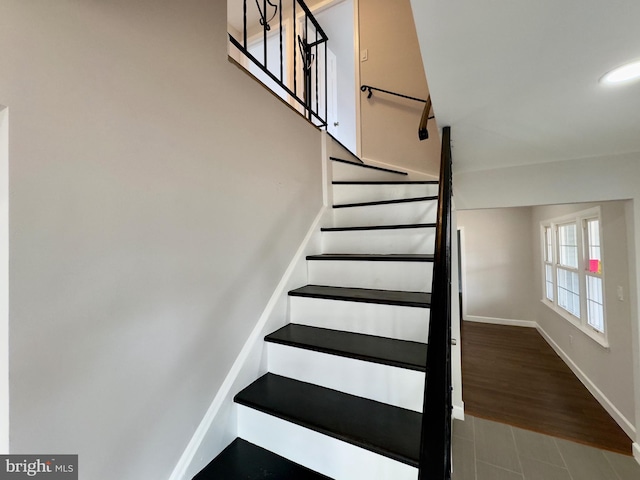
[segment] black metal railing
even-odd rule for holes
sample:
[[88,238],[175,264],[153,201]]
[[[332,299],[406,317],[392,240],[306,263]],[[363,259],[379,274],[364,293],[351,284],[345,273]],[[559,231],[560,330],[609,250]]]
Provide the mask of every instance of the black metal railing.
[[373,96],[373,91],[378,91],[387,94],[419,102],[425,103],[425,105],[418,128],[418,134],[419,140],[424,140],[428,139],[428,134],[427,123],[429,119],[433,119],[435,117],[430,115],[432,104],[430,95],[426,100],[419,98],[410,96],[387,90],[367,85],[361,85],[361,92],[367,92],[367,98],[369,99]]
[[428,341],[426,377],[422,421],[422,429],[420,451],[419,480],[449,480],[451,476],[451,436],[452,394],[451,371],[451,207],[452,185],[450,135],[450,127],[443,128],[441,164],[439,187],[437,227]]
[[[303,0],[242,0],[241,24],[233,25],[240,39],[229,33],[229,41],[250,63],[247,69],[251,72],[257,68],[256,76],[269,88],[292,105],[314,124],[326,128],[328,104],[327,93],[327,36]],[[231,12],[230,18],[240,17],[239,12]]]

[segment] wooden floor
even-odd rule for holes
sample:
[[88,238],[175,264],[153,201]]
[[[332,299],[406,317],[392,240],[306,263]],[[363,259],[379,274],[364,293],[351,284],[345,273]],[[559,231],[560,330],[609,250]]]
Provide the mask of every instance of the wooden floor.
[[463,397],[466,412],[471,415],[496,421],[612,451],[631,455],[632,442],[536,330],[532,328],[502,326],[462,321],[462,347]]

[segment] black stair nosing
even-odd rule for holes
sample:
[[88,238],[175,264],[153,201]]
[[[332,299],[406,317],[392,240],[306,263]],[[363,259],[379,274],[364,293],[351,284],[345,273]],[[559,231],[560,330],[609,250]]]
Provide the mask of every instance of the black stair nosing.
[[438,185],[439,181],[435,180],[429,181],[403,180],[395,181],[387,181],[381,180],[383,181],[332,181],[332,185]]
[[386,225],[359,226],[343,227],[322,227],[320,232],[331,232],[354,231],[379,230],[390,230],[405,229],[428,228],[434,228],[437,226],[436,223],[419,223],[415,224],[408,224]]
[[305,260],[312,261],[366,261],[389,262],[434,262],[435,258],[433,254],[351,254],[325,253],[324,254],[308,255]]
[[427,344],[413,341],[395,339],[371,335],[290,323],[265,337],[265,341],[269,342],[348,358],[421,372],[426,372]]
[[406,176],[409,173],[400,171],[387,168],[370,165],[362,164],[355,162],[334,157],[330,157],[330,160],[355,166],[362,168],[372,169],[374,170],[381,171],[389,173],[402,175]]
[[331,478],[289,460],[268,450],[256,445],[241,438],[236,438],[212,461],[191,480],[247,479],[274,478],[278,479],[289,478],[299,480],[332,480]]
[[399,199],[383,200],[345,204],[341,204],[333,205],[332,208],[336,209],[358,207],[374,206],[379,205],[397,204],[419,202],[424,202],[429,201],[438,200],[438,196],[424,196],[420,197],[404,198]]
[[421,414],[417,412],[289,378],[267,373],[240,392],[235,396],[234,401],[239,404],[360,447],[417,468],[419,461]]
[[431,297],[431,293],[391,290],[374,289],[315,285],[311,284],[289,291],[287,295],[291,296],[363,303],[369,303],[420,308],[430,308]]

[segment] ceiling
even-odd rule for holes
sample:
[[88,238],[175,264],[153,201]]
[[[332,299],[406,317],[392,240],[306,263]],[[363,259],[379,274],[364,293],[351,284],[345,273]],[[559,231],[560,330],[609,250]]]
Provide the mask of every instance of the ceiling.
[[486,0],[411,0],[427,78],[439,127],[451,125],[455,172],[470,171],[538,163],[640,152],[640,81],[616,87],[601,85],[598,81],[606,72],[623,63],[640,58],[640,1],[636,0]]

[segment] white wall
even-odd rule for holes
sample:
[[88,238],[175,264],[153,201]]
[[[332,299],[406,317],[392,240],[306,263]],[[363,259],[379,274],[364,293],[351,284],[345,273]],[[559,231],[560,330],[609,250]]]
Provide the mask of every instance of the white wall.
[[8,303],[9,297],[9,276],[8,272],[9,266],[9,212],[8,149],[8,109],[0,104],[0,453],[9,453],[9,321],[9,307]]
[[[360,50],[368,50],[368,60],[360,62],[360,79],[361,83],[415,97],[426,99],[429,93],[409,0],[359,0]],[[418,128],[424,104],[374,91],[371,99],[366,98],[366,93],[361,93],[361,124],[362,158],[390,164],[399,167],[437,176],[440,165],[440,140],[435,120],[429,120],[429,140],[418,141]]]
[[0,7],[0,102],[11,109],[10,151],[10,281],[11,451],[79,453],[83,479],[114,479],[167,478],[221,384],[322,203],[319,133],[226,59],[226,7],[223,2],[158,0],[83,2],[69,0],[2,0]]
[[532,241],[530,231],[531,209],[527,207],[513,208],[473,210],[458,210],[457,215],[458,228],[464,229],[464,264],[465,288],[463,292],[466,310],[463,318],[480,320],[495,319],[511,321],[532,321],[533,305],[532,298],[533,282]]
[[598,157],[551,163],[460,173],[453,173],[457,206],[464,209],[540,205],[588,202],[628,199],[633,201],[625,204],[625,217],[627,228],[626,246],[629,263],[629,294],[627,298],[631,321],[631,337],[633,353],[632,364],[633,378],[627,380],[634,383],[635,397],[636,455],[640,454],[640,450],[637,446],[639,438],[640,400],[640,341],[638,325],[638,291],[640,268],[640,214],[637,201],[640,201],[640,158],[639,154],[624,154],[608,157]]

